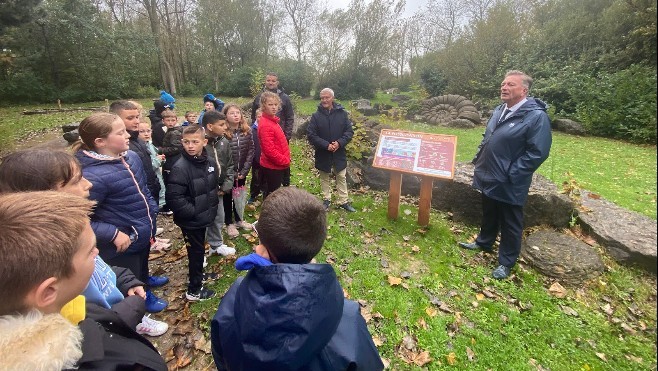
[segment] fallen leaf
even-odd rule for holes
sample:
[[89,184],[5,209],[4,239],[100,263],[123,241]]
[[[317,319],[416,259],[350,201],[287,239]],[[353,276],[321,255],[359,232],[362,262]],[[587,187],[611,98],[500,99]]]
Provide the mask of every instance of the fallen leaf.
[[472,362],[474,360],[475,354],[471,349],[470,347],[466,347],[466,352],[468,360]]
[[438,313],[436,309],[432,307],[427,307],[425,310],[426,314],[431,317],[435,317]]
[[479,305],[480,304],[476,301],[474,301],[471,303],[474,308],[477,308]]
[[[423,317],[420,317],[417,322],[418,322],[419,328],[420,326],[423,330],[427,330],[428,328],[427,324]],[[426,310],[427,312],[427,309]]]
[[388,281],[390,286],[400,285],[402,282],[402,278],[392,276],[388,276]]
[[549,293],[558,298],[563,298],[566,296],[567,292],[565,288],[558,282],[554,282],[549,288]]
[[428,351],[424,351],[422,352],[417,354],[412,358],[413,363],[420,367],[421,367],[430,362],[431,358]]
[[605,354],[603,353],[597,353],[599,352],[595,353],[597,357],[606,362],[607,362],[607,359]]
[[408,242],[410,240],[410,236],[403,236],[403,238],[402,236],[403,240]]
[[447,304],[443,303],[442,302],[439,306],[439,309],[444,312],[448,313],[452,313],[454,312]]
[[577,312],[573,309],[567,306],[565,306],[559,305],[560,309],[566,314],[572,316],[577,317],[579,316]]
[[601,310],[603,310],[605,314],[611,315],[615,312],[614,311],[611,306],[610,303],[606,303],[605,305],[601,306]]
[[477,300],[479,301],[484,300],[485,296],[485,295],[481,293],[478,293],[475,295]]
[[178,343],[174,348],[174,353],[176,357],[176,367],[180,368],[184,368],[190,364],[192,360],[189,349],[184,346],[185,345]]
[[456,356],[456,355],[453,351],[446,356],[447,361],[449,365],[455,365],[457,361]]
[[344,287],[343,290],[344,298],[345,298],[349,299],[350,297],[350,296],[346,289]]
[[384,366],[384,369],[388,369],[390,365],[390,360],[389,360],[386,358],[381,358],[381,360]]
[[593,193],[588,193],[588,197],[592,199],[600,199],[601,197],[600,195]]
[[622,329],[629,333],[630,334],[635,334],[637,331],[631,327],[627,324],[626,323],[622,323],[621,325]]
[[405,271],[401,272],[401,278],[405,279],[409,279],[411,276],[412,275],[408,272]]
[[374,343],[376,347],[383,345],[383,341],[377,336],[373,336],[372,338]]
[[420,252],[420,248],[416,245],[413,245],[411,249],[414,253],[415,251],[415,253]]

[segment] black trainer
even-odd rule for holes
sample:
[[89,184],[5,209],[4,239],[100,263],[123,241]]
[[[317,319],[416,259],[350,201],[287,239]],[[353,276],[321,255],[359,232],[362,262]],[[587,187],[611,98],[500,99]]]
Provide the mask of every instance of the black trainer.
[[325,209],[325,211],[329,211],[330,205],[331,204],[330,200],[323,200],[323,205]]
[[203,287],[194,293],[189,291],[186,292],[186,299],[190,301],[203,301],[211,298],[215,296],[215,292],[212,290]]

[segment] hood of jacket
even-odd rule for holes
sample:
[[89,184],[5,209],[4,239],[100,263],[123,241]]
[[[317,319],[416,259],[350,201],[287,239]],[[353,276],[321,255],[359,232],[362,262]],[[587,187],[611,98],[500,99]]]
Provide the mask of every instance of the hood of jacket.
[[309,363],[327,344],[334,334],[342,316],[344,303],[343,292],[332,267],[327,264],[277,264],[265,267],[256,267],[249,272],[238,288],[235,298],[235,319],[239,340],[245,350],[244,356],[249,358],[244,364],[249,365],[251,369],[297,369]]
[[58,370],[75,368],[76,363],[82,356],[81,344],[83,336],[78,327],[74,325],[58,313],[45,315],[37,311],[32,311],[26,315],[10,315],[0,316],[0,358],[3,369],[12,370]]

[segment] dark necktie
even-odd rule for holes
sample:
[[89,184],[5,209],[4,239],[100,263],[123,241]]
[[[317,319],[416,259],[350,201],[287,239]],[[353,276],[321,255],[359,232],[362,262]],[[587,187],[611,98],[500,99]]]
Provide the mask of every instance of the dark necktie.
[[498,122],[501,122],[505,120],[505,119],[511,111],[510,109],[505,109],[505,110],[501,116]]

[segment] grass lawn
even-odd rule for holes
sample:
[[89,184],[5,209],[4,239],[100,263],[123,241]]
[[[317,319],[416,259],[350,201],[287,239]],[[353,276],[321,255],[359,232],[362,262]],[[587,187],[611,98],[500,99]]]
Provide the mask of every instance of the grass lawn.
[[[656,277],[618,264],[604,256],[607,268],[602,276],[579,287],[567,287],[565,296],[560,298],[548,292],[552,282],[530,269],[520,266],[515,268],[511,279],[500,282],[489,278],[495,263],[495,257],[462,250],[455,243],[473,236],[476,227],[453,224],[441,213],[432,211],[429,228],[419,228],[416,224],[417,208],[411,199],[403,198],[399,219],[392,221],[386,218],[387,194],[353,189],[351,197],[358,212],[350,214],[333,208],[329,214],[329,237],[317,259],[319,263],[330,263],[335,269],[347,296],[361,303],[364,316],[382,357],[392,370],[453,369],[494,370],[656,370]],[[630,208],[636,203],[639,211],[655,218],[656,166],[656,147],[643,147],[602,139],[573,137],[555,133],[552,155],[539,171],[557,182],[572,178],[581,185],[614,201],[618,194],[620,205]],[[22,116],[21,110],[35,107],[0,108],[0,153],[14,148],[15,140],[29,132],[79,120],[89,113]],[[293,140],[291,144],[293,155],[292,184],[319,195],[319,181],[313,169],[312,153],[305,141]],[[481,130],[447,130],[420,124],[385,122],[407,130],[458,134],[458,161],[469,161],[481,137]],[[239,274],[219,257],[211,257],[210,264],[223,275],[210,287],[222,294]],[[204,331],[208,327],[220,298],[191,305]],[[201,108],[200,99],[178,98],[178,113]],[[249,251],[255,240],[247,234],[232,241],[241,253]],[[249,222],[258,218],[258,210],[247,213]],[[142,100],[146,107],[151,101]]]
[[[542,369],[565,370],[631,370],[656,368],[656,277],[617,264],[606,257],[607,273],[582,287],[567,288],[567,297],[557,298],[547,291],[552,282],[531,270],[517,266],[514,279],[500,282],[489,278],[496,257],[464,251],[455,242],[469,237],[477,231],[472,227],[451,224],[441,213],[432,212],[430,228],[419,228],[416,224],[417,206],[403,201],[399,220],[391,221],[386,218],[387,198],[385,193],[356,190],[351,195],[358,213],[350,214],[334,208],[329,214],[329,236],[317,261],[333,264],[347,296],[361,303],[364,316],[382,357],[392,370],[419,370],[423,369],[528,370]],[[293,152],[292,184],[319,195],[319,181],[314,173],[310,148],[302,141],[294,140],[292,144]],[[238,274],[231,266],[220,264],[223,277],[214,288],[223,293]],[[203,318],[211,318],[219,299],[193,305],[193,310]],[[245,238],[234,240],[240,252],[248,251],[251,245]],[[248,214],[250,222],[258,218],[257,211]],[[212,257],[211,264],[222,259]]]

